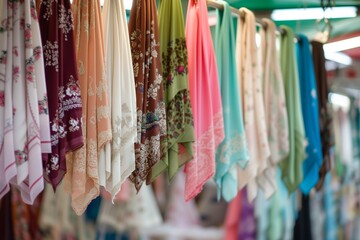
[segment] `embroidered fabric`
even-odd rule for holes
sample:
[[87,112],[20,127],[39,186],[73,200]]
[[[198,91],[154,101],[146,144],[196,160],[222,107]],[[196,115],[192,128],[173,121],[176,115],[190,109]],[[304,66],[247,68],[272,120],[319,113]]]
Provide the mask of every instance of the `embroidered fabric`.
[[[202,188],[206,181],[210,179],[214,175],[215,169],[215,155],[214,150],[221,142],[224,137],[223,126],[223,119],[222,110],[213,117],[213,125],[205,132],[198,138],[194,144],[194,150],[193,150],[196,155],[196,159],[191,161],[186,164],[185,171],[187,175],[186,180],[185,193],[185,197],[186,201],[188,201],[196,196],[201,192]],[[191,171],[191,175],[187,174]]]
[[218,22],[215,31],[215,49],[219,74],[219,81],[221,93],[224,121],[225,139],[219,146],[216,152],[216,171],[215,178],[218,188],[218,198],[223,197],[227,202],[236,197],[238,190],[236,168],[239,167],[245,168],[249,160],[249,156],[242,112],[240,90],[236,66],[235,49],[236,45],[235,43],[236,39],[231,11],[228,3],[224,1],[218,2],[224,6],[224,10],[217,10]]
[[74,32],[73,17],[69,0],[57,0],[55,1],[42,1],[40,5],[40,23],[42,39],[44,46],[44,51],[45,71],[49,95],[51,138],[52,152],[43,156],[43,163],[45,175],[45,179],[56,189],[57,185],[61,182],[66,172],[66,161],[65,157],[67,152],[77,149],[83,145],[81,120],[82,116],[82,109],[81,92],[78,80],[78,75],[76,65],[74,38]]
[[100,153],[107,143],[111,141],[112,137],[106,73],[103,41],[102,24],[100,13],[101,9],[99,1],[85,0],[75,0],[72,5],[74,14],[75,46],[78,65],[78,70],[81,93],[83,108],[83,118],[82,133],[85,140],[84,146],[67,155],[67,162],[68,170],[65,176],[65,190],[71,193],[72,199],[72,206],[77,215],[81,215],[85,210],[90,201],[99,195],[100,191],[99,181],[98,162]]
[[129,27],[130,41],[135,81],[137,112],[137,142],[135,146],[136,165],[135,170],[130,176],[130,180],[134,183],[136,189],[139,191],[143,183],[147,178],[147,183],[150,183],[150,175],[152,167],[161,160],[167,148],[166,133],[166,111],[164,98],[161,65],[157,13],[155,0],[135,0],[130,14]]
[[193,120],[188,83],[188,59],[185,36],[185,31],[181,1],[179,0],[165,0],[160,2],[158,13],[159,17],[160,41],[160,48],[162,60],[162,67],[164,83],[164,92],[166,108],[167,140],[167,148],[165,153],[161,160],[157,164],[153,166],[151,174],[151,181],[154,181],[159,174],[166,170],[170,180],[171,181],[181,166],[192,159],[192,144],[195,140],[193,124]]
[[125,9],[122,1],[106,1],[104,7],[102,15],[104,27],[104,41],[108,76],[107,74],[109,103],[111,111],[111,120],[113,137],[112,142],[107,144],[105,148],[100,152],[99,167],[99,177],[100,185],[104,186],[106,190],[110,192],[113,200],[120,190],[122,184],[135,169],[135,159],[134,144],[136,141],[137,129],[135,83],[134,79],[128,30],[127,26]]

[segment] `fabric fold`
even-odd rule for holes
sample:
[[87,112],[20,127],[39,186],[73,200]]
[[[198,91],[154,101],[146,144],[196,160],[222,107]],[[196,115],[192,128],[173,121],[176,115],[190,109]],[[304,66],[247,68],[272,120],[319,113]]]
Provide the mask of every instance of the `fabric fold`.
[[219,1],[224,7],[223,11],[217,10],[217,18],[218,22],[216,26],[215,40],[215,50],[217,59],[218,73],[222,99],[222,107],[224,120],[225,138],[223,142],[218,147],[216,151],[216,170],[215,179],[218,189],[218,196],[222,195],[225,200],[229,201],[236,197],[238,192],[237,171],[237,167],[245,168],[248,163],[249,158],[242,114],[240,91],[236,67],[235,49],[236,45],[235,38],[235,30],[233,24],[232,14],[228,3],[224,1]]
[[238,186],[240,190],[247,185],[247,196],[249,201],[252,202],[256,196],[258,185],[255,178],[265,170],[267,158],[270,156],[270,152],[265,119],[264,101],[262,87],[261,55],[260,49],[256,45],[256,20],[253,12],[243,7],[239,11],[244,14],[244,18],[239,18],[238,21],[236,55],[236,60],[238,68],[238,78],[240,83],[242,108],[244,112],[244,123],[249,154],[249,162],[245,169],[238,167]]
[[51,154],[43,154],[44,177],[55,189],[62,180],[66,172],[66,153],[79,148],[83,145],[82,130],[81,122],[82,112],[81,92],[78,80],[78,74],[76,66],[73,17],[69,0],[63,0],[53,1],[45,0],[41,2],[40,9],[39,19],[44,52],[44,56],[46,83],[48,93],[49,109],[51,132]]
[[325,66],[325,56],[322,42],[313,41],[311,42],[312,48],[312,52],[314,67],[317,89],[319,109],[320,132],[323,158],[321,167],[319,173],[319,180],[315,188],[319,191],[322,187],[323,183],[325,179],[325,175],[330,171],[331,167],[331,151],[333,147],[334,143],[334,134],[332,124],[332,119],[333,119],[331,107],[328,101],[329,87],[328,88],[327,74]]
[[308,195],[310,191],[317,183],[319,179],[319,172],[322,162],[322,150],[319,125],[319,110],[316,84],[313,61],[310,49],[310,44],[306,36],[302,35],[298,35],[298,39],[296,51],[297,51],[297,60],[299,77],[301,98],[301,103],[306,137],[307,141],[306,152],[306,158],[303,164],[303,172],[304,178],[299,187],[303,194]]
[[2,124],[0,158],[1,171],[0,184],[0,198],[9,191],[9,181],[20,188],[22,201],[31,205],[44,188],[41,153],[49,153],[51,149],[47,95],[45,83],[44,63],[42,58],[43,52],[36,9],[34,0],[29,1],[2,1],[0,20],[2,24],[0,28],[0,76],[1,80],[0,89],[0,110],[3,114]]
[[297,61],[295,53],[295,45],[294,41],[295,35],[289,27],[281,26],[281,28],[285,33],[281,35],[280,46],[280,56],[281,68],[284,80],[286,100],[286,103],[288,111],[289,141],[290,152],[287,158],[282,161],[280,165],[282,172],[282,178],[289,193],[291,193],[296,190],[303,179],[303,175],[302,164],[306,157],[305,149],[306,145],[304,124],[302,110],[300,94],[299,76],[298,75]]
[[267,127],[267,132],[271,156],[267,160],[267,167],[262,175],[257,178],[257,181],[264,192],[264,197],[268,198],[273,195],[277,188],[276,173],[277,164],[284,159],[289,153],[289,133],[286,103],[284,88],[284,83],[280,66],[280,60],[278,54],[278,50],[276,47],[276,26],[274,22],[269,19],[262,19],[262,22],[266,27],[260,29],[262,55],[263,77],[263,84],[265,115]]
[[74,17],[75,45],[80,86],[83,110],[82,123],[82,133],[85,140],[84,145],[79,149],[67,155],[67,162],[68,170],[65,176],[65,182],[64,189],[71,194],[71,203],[76,214],[81,215],[91,201],[99,195],[100,191],[98,165],[99,156],[102,149],[108,145],[112,138],[109,106],[106,74],[101,15],[100,14],[101,8],[98,0],[74,0],[72,7]]
[[192,110],[190,103],[190,98],[188,78],[188,59],[185,36],[185,32],[182,5],[180,0],[160,0],[159,15],[160,46],[162,62],[163,81],[166,110],[167,136],[167,150],[161,160],[152,168],[151,181],[154,181],[159,174],[166,170],[171,181],[174,177],[178,169],[193,158],[193,142],[195,141]]
[[157,13],[155,0],[134,0],[130,14],[129,27],[130,41],[135,81],[137,112],[137,142],[135,146],[136,165],[135,170],[130,176],[130,180],[135,184],[135,188],[139,191],[145,179],[149,185],[151,178],[151,168],[162,159],[167,149],[167,140],[166,135],[167,131],[166,122],[166,110],[161,63],[161,55],[159,43],[159,37]]
[[135,160],[134,143],[136,142],[137,126],[135,85],[128,29],[125,10],[123,1],[105,1],[104,8],[102,13],[104,34],[104,41],[107,69],[108,94],[109,98],[110,115],[113,138],[106,148],[104,148],[100,154],[99,165],[99,182],[111,195],[113,200],[121,188],[121,186],[128,177],[135,169]]
[[185,165],[186,180],[185,191],[185,199],[189,200],[198,195],[201,191],[205,182],[211,178],[215,172],[215,150],[224,138],[224,126],[221,99],[216,61],[208,21],[207,6],[205,0],[190,0],[188,5],[186,25],[186,41],[188,52],[188,56],[190,99],[193,112],[195,134],[194,155],[194,159]]

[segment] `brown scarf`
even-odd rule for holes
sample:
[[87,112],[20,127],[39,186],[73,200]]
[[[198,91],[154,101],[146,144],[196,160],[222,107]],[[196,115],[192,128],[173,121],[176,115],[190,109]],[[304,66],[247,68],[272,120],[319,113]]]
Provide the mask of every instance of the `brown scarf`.
[[129,30],[134,72],[136,92],[138,122],[137,131],[137,143],[135,144],[136,164],[136,169],[129,178],[133,181],[137,190],[140,190],[142,184],[147,177],[150,177],[151,169],[163,156],[166,149],[166,112],[164,99],[160,52],[156,2],[155,0],[135,0],[130,13]]
[[333,139],[332,120],[332,115],[330,109],[328,105],[328,95],[329,91],[325,66],[325,59],[324,55],[323,44],[319,42],[312,41],[313,57],[315,74],[317,85],[319,104],[320,129],[322,146],[323,162],[319,172],[319,180],[316,189],[319,190],[322,188],[326,173],[330,171],[331,167],[330,150],[334,143]]

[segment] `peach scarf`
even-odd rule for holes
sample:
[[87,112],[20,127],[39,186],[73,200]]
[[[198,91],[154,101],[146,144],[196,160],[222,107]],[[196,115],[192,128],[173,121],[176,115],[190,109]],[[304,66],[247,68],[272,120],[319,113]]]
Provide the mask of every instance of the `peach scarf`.
[[82,214],[91,200],[98,196],[100,192],[98,170],[99,151],[112,139],[106,77],[102,27],[101,12],[99,0],[74,0],[73,6],[75,33],[75,43],[81,92],[83,107],[83,115],[82,120],[83,126],[84,146],[67,156],[67,161],[68,171],[65,177],[66,191],[71,192],[72,198],[72,207],[78,215]]

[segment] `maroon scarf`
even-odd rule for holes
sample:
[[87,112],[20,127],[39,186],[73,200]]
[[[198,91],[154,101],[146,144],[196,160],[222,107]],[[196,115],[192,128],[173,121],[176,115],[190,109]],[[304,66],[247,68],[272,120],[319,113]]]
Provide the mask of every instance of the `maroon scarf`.
[[43,46],[46,78],[49,108],[51,136],[52,154],[44,154],[43,158],[44,174],[46,180],[50,182],[54,189],[61,181],[66,172],[66,162],[65,157],[66,153],[81,147],[83,143],[81,124],[82,108],[75,53],[73,16],[71,10],[70,0],[44,0],[41,2],[39,19]]

